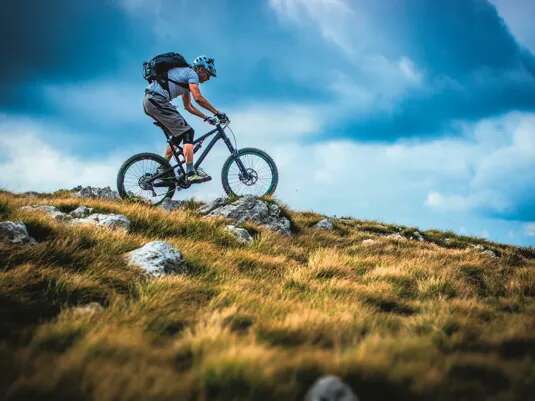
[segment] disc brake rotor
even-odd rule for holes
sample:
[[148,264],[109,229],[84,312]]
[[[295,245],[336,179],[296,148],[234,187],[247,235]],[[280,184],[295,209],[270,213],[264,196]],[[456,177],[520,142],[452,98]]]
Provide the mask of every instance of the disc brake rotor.
[[258,173],[253,169],[251,168],[246,169],[247,173],[248,174],[240,174],[239,177],[240,181],[246,185],[250,186],[255,184],[258,180]]

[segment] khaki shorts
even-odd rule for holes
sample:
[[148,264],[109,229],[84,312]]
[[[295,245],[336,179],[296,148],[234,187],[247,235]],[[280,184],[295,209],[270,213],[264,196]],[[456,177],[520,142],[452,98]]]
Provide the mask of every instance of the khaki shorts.
[[170,103],[165,97],[154,93],[146,92],[143,102],[143,105],[145,113],[160,123],[170,132],[173,137],[179,137],[184,135],[193,138],[193,130],[178,111],[175,106]]

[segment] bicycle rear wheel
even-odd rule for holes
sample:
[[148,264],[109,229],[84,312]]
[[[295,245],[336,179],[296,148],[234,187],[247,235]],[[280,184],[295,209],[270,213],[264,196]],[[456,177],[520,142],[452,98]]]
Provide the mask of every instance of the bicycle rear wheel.
[[[174,173],[169,163],[166,159],[159,155],[151,153],[141,153],[133,156],[124,162],[119,170],[117,178],[117,186],[119,194],[122,199],[133,199],[157,205],[168,198],[172,198],[175,192],[176,184]],[[162,172],[166,172],[162,177],[155,179],[151,177]]]
[[278,171],[275,162],[268,154],[261,150],[253,148],[243,148],[238,151],[238,157],[245,169],[245,172],[241,170],[234,156],[230,156],[223,165],[222,174],[222,184],[225,191],[229,196],[240,196],[251,195],[260,197],[273,194],[278,184]]

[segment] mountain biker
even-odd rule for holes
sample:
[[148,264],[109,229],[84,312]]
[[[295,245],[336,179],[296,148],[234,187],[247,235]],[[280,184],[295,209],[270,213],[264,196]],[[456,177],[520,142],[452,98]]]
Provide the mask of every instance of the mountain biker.
[[[228,121],[227,116],[214,107],[201,93],[199,85],[209,80],[211,76],[216,77],[214,59],[206,56],[200,56],[194,59],[191,67],[181,67],[173,68],[168,71],[168,89],[156,81],[151,82],[145,90],[145,95],[143,103],[145,113],[163,125],[173,136],[172,145],[178,145],[183,138],[184,142],[183,151],[186,164],[186,178],[193,183],[206,182],[212,178],[200,169],[197,171],[193,166],[193,145],[194,131],[170,101],[175,98],[181,96],[185,110],[201,118],[208,123],[214,126],[217,122],[224,123]],[[209,117],[194,106],[191,101],[191,95],[198,105],[214,114],[215,117]],[[169,161],[173,155],[171,145],[166,148],[165,156]]]

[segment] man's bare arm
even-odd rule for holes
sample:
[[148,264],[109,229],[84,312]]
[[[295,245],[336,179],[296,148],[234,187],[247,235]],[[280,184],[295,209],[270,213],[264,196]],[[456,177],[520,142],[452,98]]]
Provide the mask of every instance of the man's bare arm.
[[211,104],[207,99],[203,97],[200,91],[199,85],[197,84],[189,84],[190,91],[196,103],[207,110],[208,110],[214,114],[220,114],[220,112],[213,106]]
[[209,117],[207,116],[195,107],[193,105],[191,102],[191,98],[189,93],[187,91],[186,93],[182,95],[182,99],[184,107],[187,111],[205,120]]

